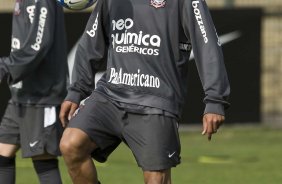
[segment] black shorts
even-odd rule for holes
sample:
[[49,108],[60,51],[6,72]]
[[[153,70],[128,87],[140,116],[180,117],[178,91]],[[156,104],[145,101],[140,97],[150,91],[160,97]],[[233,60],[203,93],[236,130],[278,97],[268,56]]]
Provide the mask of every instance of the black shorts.
[[48,153],[52,155],[56,156],[60,155],[59,144],[62,135],[63,129],[58,119],[59,107],[45,107],[25,106],[21,106],[13,104],[8,104],[8,106],[3,117],[0,127],[0,142],[2,143],[18,145],[21,147],[23,157],[32,157]]
[[92,155],[98,162],[104,162],[116,147],[123,141],[132,151],[139,166],[146,171],[161,170],[168,169],[175,166],[180,163],[180,144],[178,130],[178,124],[177,119],[159,114],[139,114],[126,112],[124,109],[121,109],[116,106],[109,100],[102,95],[96,92],[95,92],[84,102],[84,106],[78,109],[75,116],[71,120],[68,127],[81,129],[83,131],[97,144],[98,148],[94,150]]

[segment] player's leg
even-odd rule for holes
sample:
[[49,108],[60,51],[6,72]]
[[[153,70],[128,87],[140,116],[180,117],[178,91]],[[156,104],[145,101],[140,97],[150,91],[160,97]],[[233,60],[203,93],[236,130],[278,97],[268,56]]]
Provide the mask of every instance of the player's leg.
[[127,144],[134,154],[134,155],[139,166],[143,169],[144,181],[147,184],[171,184],[171,168],[174,167],[180,163],[180,143],[178,131],[178,123],[176,119],[171,117],[167,117],[163,115],[154,114],[144,115],[128,113],[128,117],[124,120],[125,124],[123,135]]
[[118,118],[123,116],[119,114],[120,110],[112,104],[100,94],[94,93],[83,103],[86,104],[78,109],[76,114],[69,123],[68,128],[64,132],[61,142],[60,147],[74,184],[94,184],[98,183],[97,175],[95,166],[92,160],[92,157],[99,162],[105,162],[107,158],[120,143],[121,141],[119,137],[121,129]]
[[40,183],[41,184],[51,184],[49,183],[56,184],[62,184],[61,177],[58,164],[58,160],[56,156],[51,155],[47,154],[43,154],[45,155],[41,155],[33,157],[32,158],[33,165],[39,179]]
[[25,158],[32,158],[34,168],[37,174],[40,184],[62,184],[57,158],[60,154],[59,145],[60,140],[63,130],[58,117],[59,112],[59,108],[53,107],[40,107],[30,106],[28,107],[21,107],[21,123],[20,130],[21,142],[22,156]]
[[0,179],[1,183],[10,184],[14,184],[15,182],[15,159],[16,153],[19,147],[19,129],[17,124],[14,120],[15,116],[14,108],[15,108],[13,105],[9,104],[5,112],[4,116],[0,125]]
[[64,132],[61,142],[60,147],[66,164],[68,168],[68,171],[71,177],[74,184],[79,184],[83,183],[84,184],[94,184],[98,183],[96,169],[91,157],[91,153],[97,146],[91,140],[88,135],[81,130],[76,128],[67,128]]
[[0,140],[0,155],[6,157],[15,157],[16,155],[16,153],[19,148],[19,146],[18,145],[3,143],[2,144]]
[[6,184],[14,184],[15,182],[15,153],[17,152],[18,148],[18,146],[17,145],[7,144],[0,143],[0,181]]
[[143,173],[144,179],[144,183],[147,184],[171,184],[171,169],[166,169],[168,170],[154,171],[144,171]]

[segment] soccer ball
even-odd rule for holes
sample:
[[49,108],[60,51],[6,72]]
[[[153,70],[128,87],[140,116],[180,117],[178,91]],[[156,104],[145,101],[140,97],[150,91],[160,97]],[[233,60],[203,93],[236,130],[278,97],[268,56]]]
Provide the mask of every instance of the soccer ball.
[[96,1],[97,0],[57,0],[57,2],[58,2],[64,7],[71,10],[82,10],[87,8],[93,5]]

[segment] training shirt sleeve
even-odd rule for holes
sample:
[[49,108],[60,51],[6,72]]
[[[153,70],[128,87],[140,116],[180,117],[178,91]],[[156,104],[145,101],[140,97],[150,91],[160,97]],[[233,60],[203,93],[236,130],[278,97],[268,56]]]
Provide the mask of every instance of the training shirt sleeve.
[[79,104],[79,102],[87,97],[91,94],[95,87],[95,74],[99,69],[106,59],[107,51],[107,45],[105,35],[105,30],[103,24],[105,17],[104,15],[106,12],[103,7],[103,1],[98,0],[96,5],[89,19],[84,32],[80,39],[76,53],[73,70],[72,83],[68,90],[68,94],[65,100],[71,101]]
[[8,70],[4,63],[3,62],[1,58],[0,59],[0,84],[1,82],[6,75],[8,74]]
[[230,106],[227,100],[230,93],[230,87],[224,63],[223,55],[222,50],[209,10],[205,1],[203,0],[183,0],[181,6],[180,4],[181,15],[180,15],[183,28],[186,35],[191,40],[193,51],[195,58],[196,64],[205,95],[204,102],[206,105],[205,109],[204,114],[209,113],[213,113],[217,114],[224,115],[224,109]]
[[35,4],[34,17],[33,16],[31,27],[21,48],[13,50],[8,57],[4,57],[0,58],[0,66],[5,73],[8,77],[8,83],[12,84],[16,83],[26,77],[32,71],[36,70],[40,63],[48,52],[52,45],[54,32],[55,16],[55,9],[56,3],[52,1],[48,0],[40,0]]

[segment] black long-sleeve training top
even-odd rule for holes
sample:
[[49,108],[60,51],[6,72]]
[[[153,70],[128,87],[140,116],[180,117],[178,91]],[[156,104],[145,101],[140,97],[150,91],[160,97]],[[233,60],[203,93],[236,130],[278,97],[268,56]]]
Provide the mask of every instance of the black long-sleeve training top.
[[103,62],[107,62],[107,68],[106,72],[96,85],[96,90],[112,100],[126,105],[134,105],[160,109],[178,116],[180,115],[185,99],[187,88],[187,65],[192,48],[195,58],[198,71],[205,94],[204,102],[206,106],[205,113],[214,113],[224,115],[224,109],[230,105],[227,101],[230,91],[229,83],[224,63],[221,46],[208,8],[204,0],[102,0],[98,0],[89,20],[84,33],[80,41],[76,55],[74,70],[73,83],[69,89],[67,99],[77,103],[84,98],[90,95],[94,88],[94,82],[93,77]]
[[4,72],[8,78],[13,102],[22,104],[45,105],[49,105],[60,104],[65,97],[66,93],[67,63],[66,37],[65,32],[63,12],[62,7],[58,5],[55,0],[25,0],[21,1],[17,0],[15,5],[15,9],[13,15],[13,20],[11,48],[11,52],[9,56],[0,58],[0,65],[2,76]]

